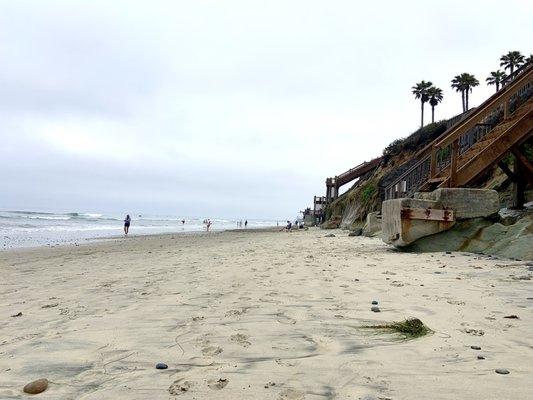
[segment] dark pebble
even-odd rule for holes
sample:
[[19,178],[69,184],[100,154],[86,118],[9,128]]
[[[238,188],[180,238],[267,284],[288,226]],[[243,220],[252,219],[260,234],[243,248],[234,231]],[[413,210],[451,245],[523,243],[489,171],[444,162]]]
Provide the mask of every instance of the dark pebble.
[[470,345],[471,349],[476,350],[481,350],[481,347],[477,346],[471,346]]
[[46,390],[48,386],[48,380],[44,378],[31,382],[24,386],[23,390],[25,393],[34,394],[38,394]]
[[509,370],[505,369],[498,368],[500,369],[496,369],[495,372],[499,374],[509,374],[510,372]]
[[477,358],[479,360],[483,360],[486,358],[484,356],[478,355]]
[[11,315],[11,317],[19,317],[23,315],[22,312],[18,312],[17,314]]
[[504,318],[509,319],[518,319],[520,318],[516,315],[506,315],[508,316],[504,316]]
[[374,300],[371,302],[371,304],[376,305],[378,304],[378,301]]
[[371,306],[371,311],[376,312],[380,312],[380,311],[379,307],[375,306],[373,306],[372,308]]
[[167,369],[168,367],[168,365],[164,363],[159,363],[157,364],[156,365],[156,369]]

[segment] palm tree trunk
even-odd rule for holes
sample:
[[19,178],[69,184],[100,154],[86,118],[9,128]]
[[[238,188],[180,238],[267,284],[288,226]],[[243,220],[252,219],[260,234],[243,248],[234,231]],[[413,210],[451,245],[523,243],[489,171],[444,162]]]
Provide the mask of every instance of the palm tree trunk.
[[424,103],[425,102],[421,101],[421,129],[424,125]]
[[500,83],[499,81],[496,81],[496,92],[498,92],[499,91]]
[[462,97],[462,104],[463,114],[466,111],[465,106],[466,108],[465,103],[465,94],[464,90],[461,91]]
[[435,106],[433,105],[431,106],[432,110],[432,123],[434,123],[434,112]]
[[469,106],[468,102],[469,98],[469,91],[468,89],[464,92],[466,92],[465,100],[466,110],[464,111],[468,111],[469,110]]

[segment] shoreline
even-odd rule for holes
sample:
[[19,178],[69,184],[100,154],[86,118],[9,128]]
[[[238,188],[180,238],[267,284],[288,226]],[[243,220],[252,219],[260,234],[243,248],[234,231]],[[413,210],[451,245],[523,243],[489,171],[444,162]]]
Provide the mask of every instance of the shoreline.
[[250,231],[263,232],[276,231],[278,227],[251,227],[238,229],[233,228],[223,229],[213,229],[208,232],[206,230],[198,231],[183,231],[156,233],[150,234],[144,233],[140,234],[130,233],[127,237],[123,234],[117,234],[113,236],[109,236],[89,238],[79,240],[73,239],[72,241],[66,240],[60,243],[51,244],[51,243],[33,245],[5,247],[0,248],[0,254],[3,252],[16,250],[27,249],[55,248],[69,246],[76,247],[110,241],[126,240],[135,238],[154,237],[161,237],[177,235],[182,235],[186,236],[193,235],[202,235],[226,232],[233,232]]
[[[533,395],[531,352],[533,317],[532,273],[527,263],[464,253],[431,253],[417,254],[396,252],[376,238],[350,237],[346,231],[301,230],[293,233],[247,230],[232,232],[224,231],[198,235],[150,235],[67,247],[20,249],[0,253],[2,275],[0,312],[4,315],[0,384],[1,399],[23,399],[22,387],[33,379],[46,378],[52,383],[39,399],[74,398],[88,400],[105,398],[122,399],[215,398],[223,400],[243,398],[287,400],[350,399],[478,398],[491,399],[511,398],[525,400]],[[400,321],[410,317],[420,318],[434,333],[410,341],[393,334],[369,331],[362,326]],[[168,364],[168,370],[154,369],[159,361]],[[377,301],[380,312],[371,312],[372,301]],[[497,375],[495,369],[508,369],[509,375]]]

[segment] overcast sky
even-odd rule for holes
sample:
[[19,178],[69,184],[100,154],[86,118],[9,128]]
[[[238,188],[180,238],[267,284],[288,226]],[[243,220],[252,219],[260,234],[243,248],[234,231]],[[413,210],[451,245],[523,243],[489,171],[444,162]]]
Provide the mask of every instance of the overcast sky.
[[461,112],[461,98],[449,88],[450,78],[465,71],[474,74],[483,83],[471,94],[471,105],[477,105],[495,89],[484,84],[487,73],[498,68],[500,55],[512,49],[531,54],[533,1],[305,1],[275,0],[151,1],[0,0],[0,209],[21,209],[93,212],[167,213],[203,217],[292,218],[298,210],[311,205],[313,195],[325,194],[324,179],[381,154],[385,145],[418,129],[420,106],[411,93],[411,86],[424,78],[444,89],[444,102],[435,110],[438,120]]

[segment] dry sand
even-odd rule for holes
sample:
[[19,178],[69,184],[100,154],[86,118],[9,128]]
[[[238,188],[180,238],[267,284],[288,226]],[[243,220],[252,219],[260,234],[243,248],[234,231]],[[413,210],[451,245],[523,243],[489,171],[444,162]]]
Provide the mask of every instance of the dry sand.
[[[290,234],[275,232],[229,232],[195,236],[160,236],[131,238],[75,247],[46,248],[0,252],[1,290],[0,367],[0,399],[26,398],[21,389],[28,382],[41,377],[50,379],[49,390],[33,397],[41,399],[326,399],[533,399],[533,296],[530,271],[525,262],[493,259],[461,253],[408,254],[396,252],[377,239],[348,237],[346,232],[335,231],[336,237],[325,237],[326,231],[312,230]],[[406,341],[395,335],[361,329],[361,325],[399,320],[412,316],[420,318],[434,331],[433,335]],[[371,300],[379,300],[380,313],[371,312]],[[155,370],[157,361],[169,364],[168,370]],[[496,367],[509,369],[509,375],[495,374]],[[514,314],[520,319],[505,319]]]

